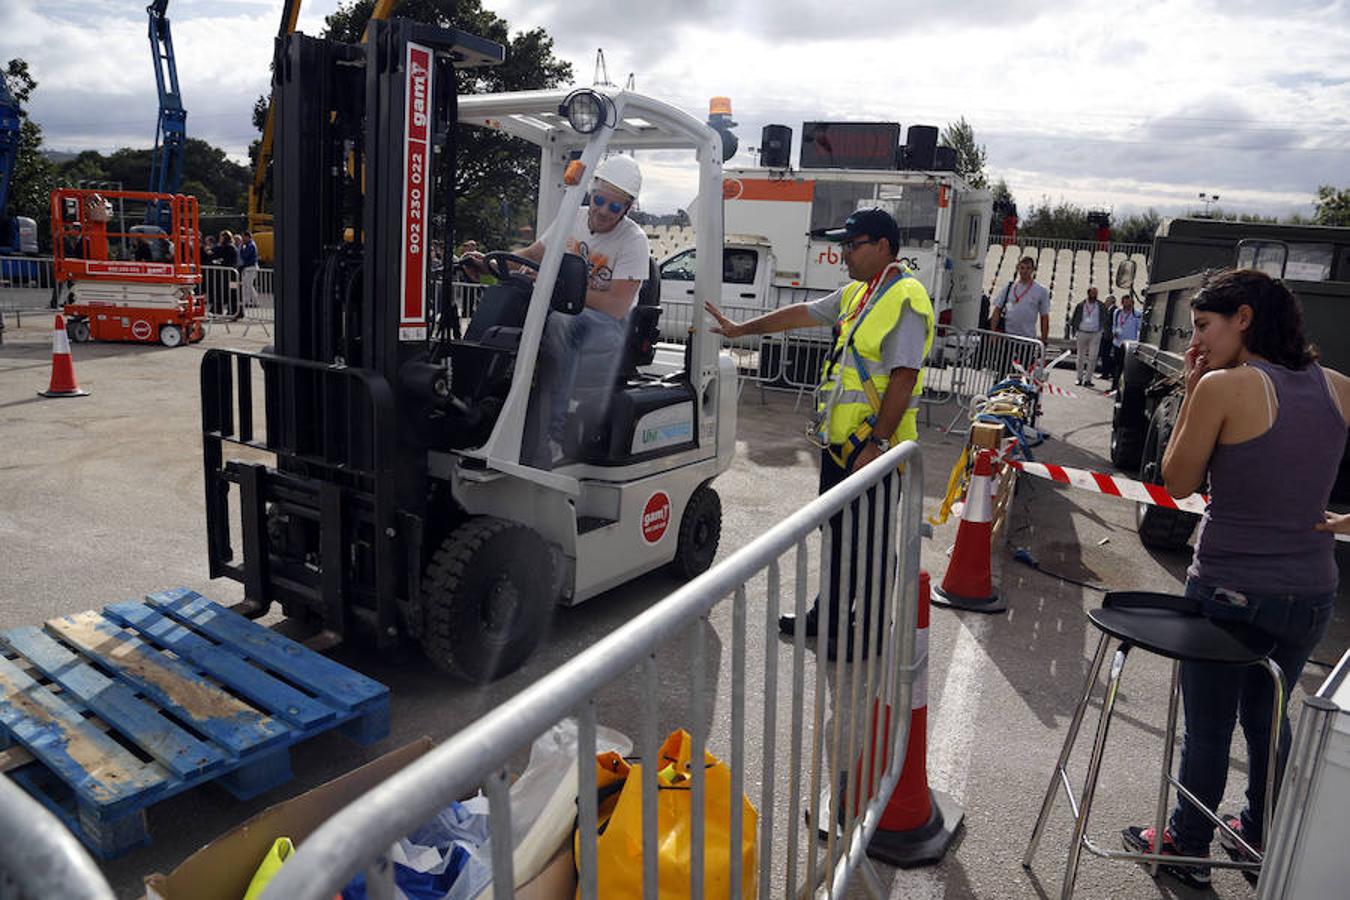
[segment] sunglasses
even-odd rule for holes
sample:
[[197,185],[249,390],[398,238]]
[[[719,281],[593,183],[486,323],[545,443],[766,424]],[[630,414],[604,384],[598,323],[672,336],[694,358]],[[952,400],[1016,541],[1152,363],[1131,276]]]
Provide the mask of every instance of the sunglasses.
[[623,212],[627,205],[627,201],[623,201],[611,198],[600,192],[594,192],[591,196],[591,202],[597,209],[605,207],[607,205],[610,212],[616,214]]
[[850,252],[862,246],[878,243],[878,239],[862,239],[856,238],[840,242],[841,250],[846,253]]

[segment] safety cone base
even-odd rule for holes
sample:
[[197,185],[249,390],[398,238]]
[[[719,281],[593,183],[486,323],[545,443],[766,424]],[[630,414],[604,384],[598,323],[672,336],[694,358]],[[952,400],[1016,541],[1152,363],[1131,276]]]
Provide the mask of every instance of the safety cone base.
[[38,396],[49,398],[80,397],[89,396],[89,392],[78,388],[70,391],[53,391],[49,390],[37,392]]
[[934,864],[941,860],[963,824],[964,810],[952,797],[936,790],[930,790],[933,811],[927,824],[919,828],[902,831],[876,830],[866,849],[869,857],[899,868],[909,868]]
[[943,607],[991,614],[1001,612],[1007,609],[1007,603],[997,591],[993,591],[987,598],[974,598],[966,597],[944,590],[940,587],[933,587],[931,593],[931,604]]

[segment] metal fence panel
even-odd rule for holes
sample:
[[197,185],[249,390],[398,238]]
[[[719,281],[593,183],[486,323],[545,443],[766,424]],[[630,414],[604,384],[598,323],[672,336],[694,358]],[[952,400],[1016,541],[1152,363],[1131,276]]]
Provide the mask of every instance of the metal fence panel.
[[0,834],[6,837],[0,841],[0,897],[33,898],[68,898],[72,900],[113,900],[114,894],[96,865],[79,841],[60,820],[7,776],[0,775]]
[[[642,758],[644,895],[657,897],[657,774],[659,684],[657,653],[664,649],[692,662],[688,717],[696,760],[703,746],[728,763],[736,787],[759,781],[759,896],[797,896],[799,886],[840,895],[855,872],[876,876],[864,853],[903,767],[915,673],[927,662],[915,640],[923,469],[917,444],[905,442],[765,534],[469,726],[332,817],[305,841],[268,887],[264,900],[327,900],[363,868],[371,891],[391,890],[387,849],[449,803],[486,787],[496,836],[509,834],[503,760],[526,750],[538,735],[570,713],[579,719],[580,896],[598,895],[595,784],[596,702],[606,686],[637,684],[642,708],[628,720],[637,725],[636,747]],[[853,545],[871,553],[870,568],[859,553],[853,617],[839,616],[832,635],[842,648],[851,630],[854,646],[875,650],[856,662],[827,661],[828,628],[821,629],[810,655],[801,629],[791,643],[792,693],[779,691],[777,623],[786,576],[798,615],[804,612],[808,589],[827,596],[832,583],[847,597],[852,576],[847,565],[832,573],[825,540],[839,538],[846,561]],[[706,676],[710,636],[713,615],[731,634],[731,698],[729,727],[713,733]],[[692,767],[693,859],[689,897],[702,897],[706,786],[702,766]],[[514,884],[511,853],[492,852],[495,885]],[[767,647],[764,670],[748,669],[746,646]],[[730,822],[731,859],[739,859],[742,836]],[[837,513],[845,524],[856,513],[859,529],[830,525]],[[808,575],[813,550],[820,562],[818,579]],[[914,489],[901,490],[897,466]],[[731,897],[741,896],[740,881],[731,880]],[[757,685],[752,703],[746,684]]]

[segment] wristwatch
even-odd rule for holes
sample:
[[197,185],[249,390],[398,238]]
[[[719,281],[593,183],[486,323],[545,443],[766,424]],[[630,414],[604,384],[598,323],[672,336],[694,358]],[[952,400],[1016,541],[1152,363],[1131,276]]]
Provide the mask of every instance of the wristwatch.
[[884,453],[891,449],[891,442],[886,438],[873,435],[868,438],[874,445],[878,447],[880,451]]

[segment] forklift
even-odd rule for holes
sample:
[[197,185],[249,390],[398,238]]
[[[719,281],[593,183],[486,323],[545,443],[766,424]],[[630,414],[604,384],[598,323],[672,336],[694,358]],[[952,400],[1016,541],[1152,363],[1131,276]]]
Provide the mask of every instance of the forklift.
[[698,310],[686,345],[659,345],[659,284],[654,268],[627,320],[628,339],[615,380],[576,386],[571,400],[565,462],[549,470],[529,464],[538,435],[531,395],[546,317],[577,314],[585,304],[586,262],[553,240],[539,264],[501,252],[487,255],[499,278],[468,310],[454,303],[456,130],[461,127],[489,128],[528,141],[540,158],[537,234],[560,217],[574,218],[605,155],[632,149],[690,151],[699,170],[697,292],[717,297],[723,236],[721,168],[730,136],[659,99],[605,88],[456,96],[454,69],[501,62],[502,46],[462,32],[395,19],[372,22],[366,44],[349,44],[292,33],[278,40],[275,63],[276,308],[274,344],[262,352],[210,349],[200,367],[209,574],[242,582],[245,615],[262,616],[277,602],[284,613],[327,633],[328,642],[361,638],[385,652],[418,645],[437,668],[482,684],[520,667],[540,642],[556,605],[574,605],[663,566],[689,580],[710,567],[720,539],[721,506],[710,482],[731,465],[736,443],[736,369]]

